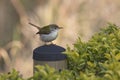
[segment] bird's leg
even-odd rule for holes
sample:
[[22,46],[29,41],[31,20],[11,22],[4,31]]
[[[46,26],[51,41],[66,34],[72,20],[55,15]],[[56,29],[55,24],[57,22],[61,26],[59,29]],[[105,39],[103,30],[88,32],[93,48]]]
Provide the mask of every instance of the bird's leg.
[[52,41],[49,43],[54,44]]
[[46,41],[44,45],[47,45],[47,43]]
[[43,41],[44,44],[42,45],[47,45],[47,42]]

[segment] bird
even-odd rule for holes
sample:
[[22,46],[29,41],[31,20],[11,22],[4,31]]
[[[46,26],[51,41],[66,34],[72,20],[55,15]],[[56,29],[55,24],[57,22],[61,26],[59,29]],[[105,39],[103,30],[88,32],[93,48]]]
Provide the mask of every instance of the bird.
[[45,41],[45,46],[47,42],[51,42],[53,45],[52,41],[53,41],[57,38],[58,34],[58,31],[61,29],[63,29],[63,27],[60,27],[56,24],[50,24],[42,27],[42,28],[30,22],[29,23],[29,24],[37,28],[38,30],[39,31],[35,34],[39,34],[40,38],[44,43]]

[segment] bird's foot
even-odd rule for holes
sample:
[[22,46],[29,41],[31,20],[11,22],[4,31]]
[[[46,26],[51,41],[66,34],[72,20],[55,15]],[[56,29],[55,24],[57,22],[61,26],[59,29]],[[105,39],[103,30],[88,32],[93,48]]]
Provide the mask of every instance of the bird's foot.
[[52,42],[50,42],[50,44],[55,44]]
[[45,42],[44,45],[47,45],[47,42]]
[[48,44],[46,41],[44,45],[54,45],[54,43],[53,42],[49,42]]

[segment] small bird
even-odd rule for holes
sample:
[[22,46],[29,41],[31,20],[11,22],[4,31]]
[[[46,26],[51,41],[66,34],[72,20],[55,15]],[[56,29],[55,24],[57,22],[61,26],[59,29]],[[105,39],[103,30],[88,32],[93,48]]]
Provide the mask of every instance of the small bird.
[[44,42],[45,42],[46,45],[46,42],[50,42],[53,43],[51,42],[57,38],[59,29],[62,29],[64,27],[59,27],[58,25],[54,24],[50,24],[41,28],[38,26],[34,24],[30,23],[29,24],[35,27],[39,30],[36,34],[39,34],[40,35],[40,39]]

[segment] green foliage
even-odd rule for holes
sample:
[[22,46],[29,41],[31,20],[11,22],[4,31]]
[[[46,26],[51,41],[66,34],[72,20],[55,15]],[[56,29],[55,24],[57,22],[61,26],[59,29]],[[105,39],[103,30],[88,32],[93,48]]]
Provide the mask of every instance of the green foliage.
[[23,76],[19,74],[19,72],[14,69],[12,71],[6,74],[0,74],[0,80],[25,80],[21,77]]
[[73,77],[72,72],[67,70],[64,70],[60,72],[55,70],[55,69],[50,67],[47,65],[43,66],[36,66],[36,70],[37,69],[34,75],[31,79],[36,80],[74,80]]
[[[85,79],[85,80],[89,80],[91,76],[97,77],[101,77],[103,78],[99,78],[103,80],[109,77],[109,80],[118,80],[120,76],[120,69],[117,68],[120,68],[120,62],[119,64],[120,56],[120,36],[119,38],[120,33],[120,29],[114,24],[109,24],[107,28],[101,29],[101,31],[97,33],[87,42],[82,42],[80,38],[78,40],[74,45],[74,49],[70,49],[68,46],[66,53],[68,57],[68,69],[73,71],[73,74],[81,75],[81,73],[86,74],[84,75],[89,76],[89,79]],[[94,80],[98,80],[100,79],[96,79]]]
[[55,70],[54,68],[50,67],[47,65],[43,66],[36,66],[36,70],[33,76],[27,79],[23,79],[21,75],[20,76],[19,72],[14,69],[9,73],[7,74],[0,74],[0,80],[74,80],[74,77],[71,71],[67,70],[64,70],[60,72]]
[[74,48],[72,49],[69,47],[68,46],[65,53],[67,56],[68,66],[68,70],[62,70],[61,72],[57,71],[53,68],[49,67],[48,65],[42,66],[36,66],[36,70],[33,76],[27,79],[23,79],[19,72],[13,69],[9,74],[0,74],[0,80],[119,80],[120,78],[120,43],[120,39],[119,34],[120,36],[120,30],[117,26],[113,24],[109,24],[108,27],[107,27],[103,29],[99,32],[94,35],[93,36],[88,42],[82,42],[80,38],[78,40],[74,45]]

